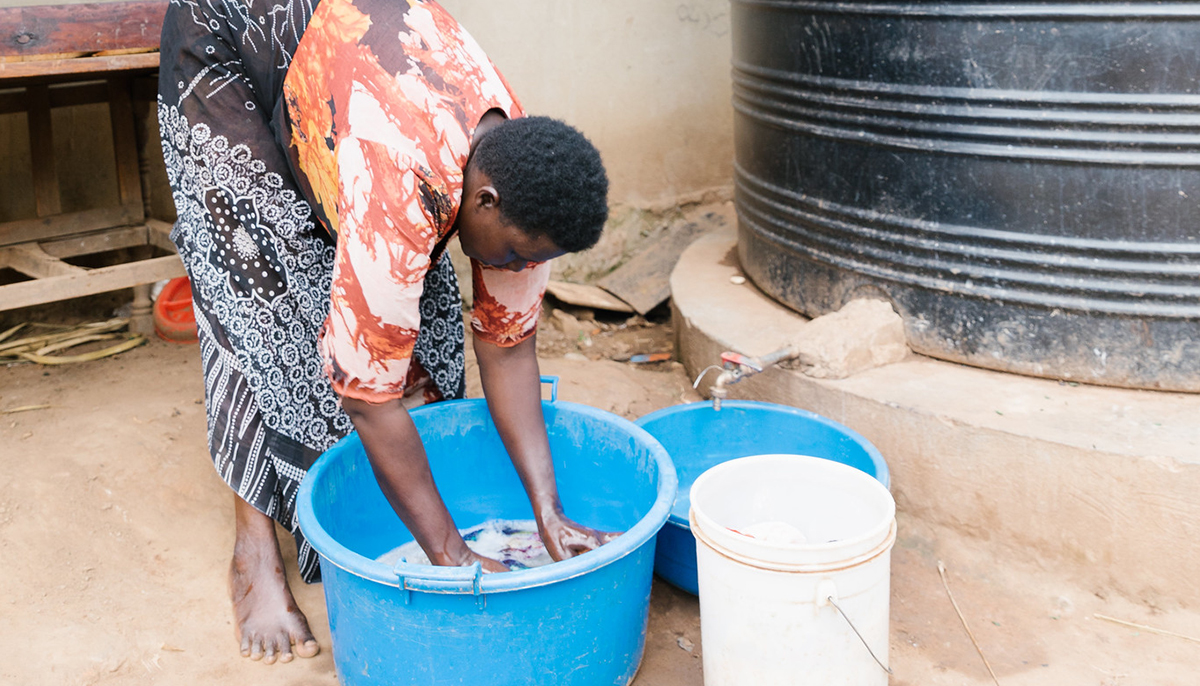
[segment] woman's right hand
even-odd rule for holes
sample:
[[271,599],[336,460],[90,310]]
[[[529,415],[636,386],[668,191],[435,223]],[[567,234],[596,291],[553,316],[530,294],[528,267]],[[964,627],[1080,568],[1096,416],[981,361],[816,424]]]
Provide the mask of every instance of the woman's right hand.
[[444,566],[468,566],[478,561],[486,573],[508,572],[507,567],[496,560],[480,556],[471,551],[463,540],[434,483],[424,448],[418,432],[402,402],[398,400],[375,404],[347,397],[341,401],[357,429],[379,486],[397,514],[422,547],[433,564]]
[[499,561],[488,557],[482,556],[472,552],[473,559],[468,564],[478,561],[480,564],[484,573],[501,573],[510,571],[509,568]]

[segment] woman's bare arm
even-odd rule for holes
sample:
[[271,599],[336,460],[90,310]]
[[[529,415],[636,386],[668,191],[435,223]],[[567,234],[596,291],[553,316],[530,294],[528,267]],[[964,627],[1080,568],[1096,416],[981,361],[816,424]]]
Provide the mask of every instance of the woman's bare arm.
[[393,508],[434,564],[446,566],[466,566],[478,560],[488,572],[508,571],[500,562],[475,555],[465,544],[435,485],[423,444],[410,416],[399,399],[376,405],[352,398],[343,398],[343,406],[351,418],[360,436],[380,488]]
[[540,376],[536,354],[536,337],[532,336],[514,347],[501,347],[475,338],[474,346],[479,365],[484,392],[491,415],[506,449],[521,479],[537,519],[541,536],[552,558],[562,560],[598,547],[613,536],[576,524],[564,515],[558,491],[541,402]]

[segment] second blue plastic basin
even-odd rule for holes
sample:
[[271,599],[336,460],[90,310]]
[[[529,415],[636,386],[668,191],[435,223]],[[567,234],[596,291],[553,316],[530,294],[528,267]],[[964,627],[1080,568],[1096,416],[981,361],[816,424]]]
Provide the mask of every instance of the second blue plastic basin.
[[659,441],[669,454],[676,468],[679,481],[678,495],[667,522],[658,535],[654,569],[659,576],[673,585],[692,594],[697,594],[696,544],[688,523],[691,484],[707,469],[728,460],[758,454],[799,454],[829,459],[857,468],[889,486],[888,468],[879,451],[859,434],[840,424],[809,411],[776,404],[748,401],[724,401],[720,411],[715,411],[710,402],[699,402],[667,408],[642,417],[636,423]]

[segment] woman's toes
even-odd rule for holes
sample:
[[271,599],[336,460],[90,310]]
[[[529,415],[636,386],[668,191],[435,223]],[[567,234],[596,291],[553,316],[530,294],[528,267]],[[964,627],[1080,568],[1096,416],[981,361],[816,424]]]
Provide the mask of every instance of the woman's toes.
[[250,659],[257,661],[262,660],[264,656],[264,649],[261,637],[254,637],[251,641],[251,646]]
[[315,639],[310,638],[302,642],[298,640],[295,647],[295,654],[303,658],[309,658],[318,654],[320,650],[320,646]]
[[281,663],[287,663],[292,661],[294,657],[290,641],[286,635],[280,637],[278,647],[278,661]]

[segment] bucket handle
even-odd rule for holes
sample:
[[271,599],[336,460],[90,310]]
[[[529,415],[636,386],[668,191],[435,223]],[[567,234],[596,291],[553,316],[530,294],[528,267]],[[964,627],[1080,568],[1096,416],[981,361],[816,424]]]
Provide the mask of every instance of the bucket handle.
[[[876,663],[889,675],[894,675],[893,670],[880,660],[854,624],[838,604],[835,599],[836,593],[836,589],[832,588],[832,582],[827,581],[818,588],[819,594],[825,596],[823,600],[836,609],[862,643]],[[818,602],[818,606],[823,603]]]
[[539,378],[542,384],[549,384],[551,387],[551,396],[549,402],[552,403],[557,403],[559,376],[543,375]]
[[482,592],[482,569],[479,561],[465,567],[421,566],[418,576],[405,576],[405,572],[412,572],[416,566],[402,560],[395,565],[393,571],[398,578],[399,587],[407,591],[417,591],[447,594],[461,594],[470,593],[478,597]]

